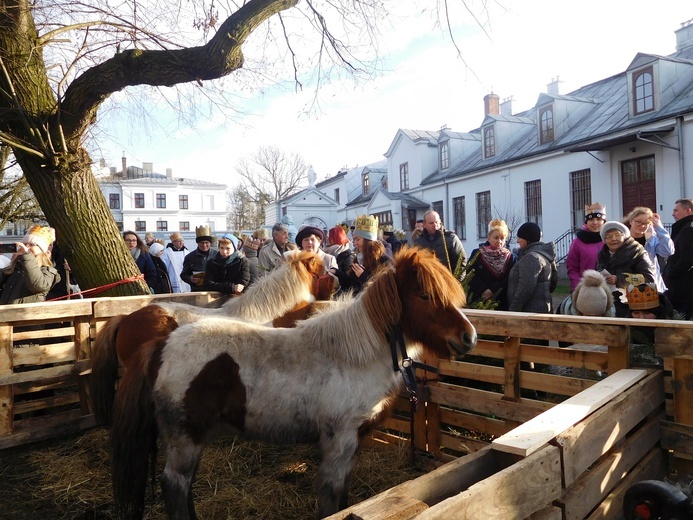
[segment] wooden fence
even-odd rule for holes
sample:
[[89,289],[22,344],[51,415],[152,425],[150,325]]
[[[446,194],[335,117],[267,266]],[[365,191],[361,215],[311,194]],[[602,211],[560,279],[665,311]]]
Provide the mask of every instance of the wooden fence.
[[[401,398],[393,414],[371,440],[376,444],[409,442],[412,430],[417,451],[427,454],[440,468],[398,490],[390,490],[405,511],[409,505],[423,518],[433,518],[435,508],[454,497],[469,496],[514,480],[514,493],[527,484],[526,497],[531,496],[534,510],[524,505],[517,514],[541,518],[580,518],[586,509],[591,518],[610,518],[619,497],[616,480],[627,482],[647,476],[662,477],[669,470],[689,471],[693,453],[693,323],[687,322],[557,316],[472,310],[466,312],[482,338],[472,355],[459,361],[425,360],[440,367],[440,375],[426,373],[418,410],[412,417],[407,399]],[[198,294],[87,300],[3,307],[0,317],[0,449],[76,431],[94,425],[84,381],[88,378],[91,342],[103,323],[113,315],[130,312],[159,298],[213,306],[216,294]],[[540,424],[556,410],[569,410],[573,423],[543,431],[542,443],[522,453],[502,450],[501,443],[528,425]],[[574,413],[575,400],[602,393],[616,378],[618,391],[605,402],[579,408],[591,413]],[[633,357],[640,347],[634,343],[652,340],[655,347],[644,345],[645,357]],[[594,451],[596,434],[609,434]],[[369,513],[351,518],[391,518]],[[557,348],[558,340],[575,344],[567,348]],[[583,492],[594,498],[594,503],[580,500]],[[546,488],[537,500],[534,486]],[[447,477],[456,482],[454,491],[445,481]],[[596,485],[588,476],[610,484]],[[419,486],[428,491],[423,494],[411,490]],[[568,457],[569,448],[580,456]],[[635,376],[621,380],[624,375],[636,372]],[[633,406],[646,401],[646,407]]]

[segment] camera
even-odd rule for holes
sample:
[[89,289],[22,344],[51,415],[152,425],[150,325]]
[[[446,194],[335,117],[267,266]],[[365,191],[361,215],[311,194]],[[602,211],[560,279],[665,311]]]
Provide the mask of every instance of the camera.
[[15,243],[3,243],[5,244],[0,244],[0,253],[14,253],[18,250]]

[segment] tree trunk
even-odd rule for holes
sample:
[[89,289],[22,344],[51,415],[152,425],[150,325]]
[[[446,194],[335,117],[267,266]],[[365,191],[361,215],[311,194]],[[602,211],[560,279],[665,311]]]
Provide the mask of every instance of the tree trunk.
[[[81,288],[85,289],[105,286],[141,274],[124,243],[91,170],[91,160],[78,139],[67,140],[62,133],[59,106],[49,85],[40,47],[36,46],[37,36],[30,10],[26,0],[0,1],[0,88],[0,131],[4,140],[10,145],[28,182],[41,206],[50,225],[56,229],[58,241]],[[133,295],[150,293],[144,281],[119,285],[100,295]]]

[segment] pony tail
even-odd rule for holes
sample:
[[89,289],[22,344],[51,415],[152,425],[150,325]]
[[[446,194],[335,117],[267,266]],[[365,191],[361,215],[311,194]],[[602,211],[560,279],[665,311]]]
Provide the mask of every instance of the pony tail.
[[114,499],[114,507],[117,518],[126,518],[141,519],[143,515],[146,490],[149,471],[155,463],[157,450],[157,432],[152,394],[152,382],[148,376],[150,363],[160,362],[160,358],[152,355],[160,354],[166,340],[161,340],[154,343],[145,344],[143,348],[133,359],[133,363],[121,378],[113,409],[113,425],[111,431],[112,459],[112,479]]
[[120,315],[111,318],[99,332],[96,337],[92,348],[91,363],[92,370],[89,380],[90,396],[94,415],[97,423],[106,426],[110,426],[115,394],[115,387],[118,377],[118,371],[119,365],[116,347],[117,334],[121,323],[126,315]]

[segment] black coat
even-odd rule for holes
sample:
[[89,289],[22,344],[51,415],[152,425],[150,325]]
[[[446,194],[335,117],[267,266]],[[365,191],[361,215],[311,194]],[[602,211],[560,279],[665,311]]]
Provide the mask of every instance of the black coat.
[[673,224],[671,230],[671,237],[674,243],[674,254],[668,257],[666,265],[662,274],[664,282],[668,288],[667,295],[674,307],[678,309],[690,309],[693,305],[693,214],[680,219]]
[[597,270],[601,271],[605,269],[611,274],[617,277],[616,287],[625,288],[629,285],[626,281],[626,273],[637,274],[642,274],[648,284],[655,281],[655,269],[646,250],[637,242],[631,237],[627,237],[621,247],[611,254],[607,246],[605,244],[597,255]]
[[216,252],[211,260],[208,261],[206,265],[203,290],[212,291],[217,291],[226,294],[236,294],[235,287],[238,284],[242,284],[245,288],[250,283],[250,267],[247,259],[241,252],[226,266],[226,258],[222,257],[220,253]]
[[190,285],[192,292],[205,291],[203,284],[197,285],[190,278],[199,273],[204,273],[206,270],[206,265],[209,259],[213,258],[218,251],[210,248],[210,249],[206,255],[196,249],[185,256],[180,276],[181,280]]

